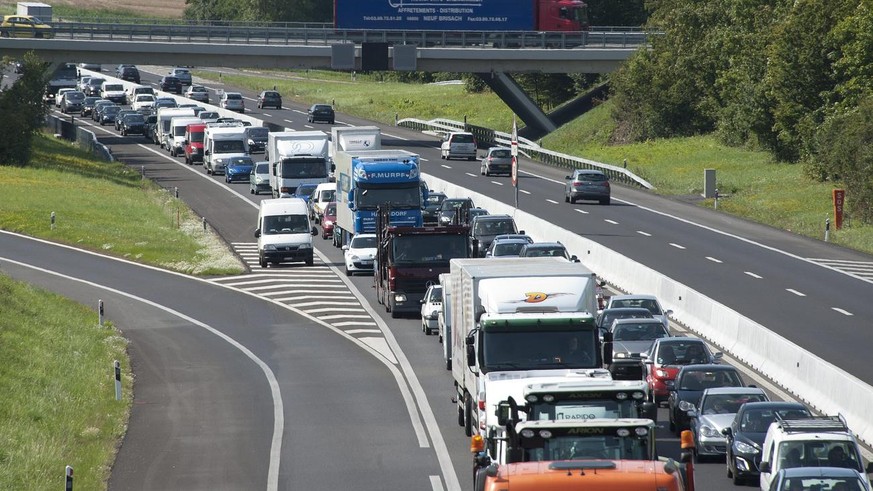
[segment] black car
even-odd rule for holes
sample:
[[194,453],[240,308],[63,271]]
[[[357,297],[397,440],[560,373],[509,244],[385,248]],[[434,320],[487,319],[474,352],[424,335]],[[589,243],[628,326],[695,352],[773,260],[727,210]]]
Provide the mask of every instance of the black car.
[[804,419],[813,416],[804,404],[794,402],[769,401],[767,402],[749,402],[742,405],[730,426],[721,430],[727,441],[726,463],[728,476],[737,485],[748,482],[757,483],[759,474],[759,465],[761,461],[761,451],[768,428],[775,420],[777,415],[782,419]]
[[82,106],[81,115],[84,116],[88,116],[92,114],[95,104],[98,101],[102,99],[99,97],[94,97],[86,97],[83,102]]
[[442,203],[447,197],[445,193],[439,192],[429,192],[428,197],[425,203],[425,207],[422,213],[424,223],[429,224],[437,224],[438,220],[439,210]]
[[61,105],[61,112],[65,114],[72,113],[81,113],[83,109],[84,103],[86,97],[84,93],[79,91],[72,91],[64,94],[64,96]]
[[107,81],[103,78],[95,77],[91,77],[86,85],[84,86],[82,91],[88,96],[101,96],[102,87],[104,82]]
[[471,223],[471,237],[474,241],[478,241],[478,257],[485,257],[486,250],[497,235],[512,234],[519,233],[514,220],[510,215],[480,215],[472,218]]
[[174,92],[181,95],[183,91],[183,86],[180,80],[173,76],[163,76],[160,80],[159,85],[161,90],[167,92]]
[[610,329],[614,320],[618,319],[633,318],[653,318],[653,316],[649,310],[644,308],[611,308],[600,311],[596,319],[596,325],[601,335]]
[[145,130],[145,122],[146,118],[140,113],[132,113],[124,115],[121,119],[120,129],[122,137],[132,134],[144,134]]
[[278,91],[262,91],[259,95],[257,99],[257,108],[273,107],[277,109],[281,109],[282,103],[282,98]]
[[145,117],[143,134],[147,140],[154,142],[156,138],[155,130],[157,123],[157,114],[152,114]]
[[457,220],[458,223],[464,224],[468,223],[468,216],[466,211],[474,207],[473,201],[469,198],[448,198],[443,201],[440,207],[438,219],[440,225],[449,225],[455,222],[455,217],[459,209],[461,212]]
[[92,119],[96,122],[99,122],[100,114],[101,116],[101,111],[105,108],[109,106],[118,106],[110,101],[104,99],[100,99],[95,103],[92,115]]
[[269,129],[265,127],[260,127],[253,126],[245,128],[246,148],[248,154],[265,152],[269,131]]
[[108,124],[114,124],[116,119],[116,115],[118,114],[122,107],[112,104],[114,105],[108,105],[102,108],[99,113],[98,120],[101,126]]
[[137,68],[133,66],[126,66],[122,68],[118,75],[122,80],[129,81],[138,84],[140,83],[140,74]]
[[322,121],[331,124],[335,124],[335,113],[333,108],[331,105],[323,104],[315,104],[310,107],[308,111],[308,121],[311,123]]
[[122,109],[116,114],[115,121],[115,127],[117,131],[121,131],[123,117],[130,114],[138,114],[138,111],[130,109]]
[[684,365],[679,371],[672,385],[668,399],[669,413],[669,429],[679,435],[682,430],[689,429],[690,419],[687,412],[695,409],[703,392],[706,388],[724,387],[741,387],[746,386],[736,368],[729,365],[706,364]]

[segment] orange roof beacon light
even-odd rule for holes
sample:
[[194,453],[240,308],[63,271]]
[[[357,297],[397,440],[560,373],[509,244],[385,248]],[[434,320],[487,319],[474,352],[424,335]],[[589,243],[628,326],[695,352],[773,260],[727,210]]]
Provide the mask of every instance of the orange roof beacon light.
[[478,434],[471,437],[471,445],[470,447],[471,453],[475,454],[484,451],[485,447],[485,443],[483,437]]
[[680,441],[681,450],[680,459],[686,466],[686,485],[688,491],[695,491],[693,458],[695,451],[695,447],[693,433],[689,430],[685,430],[681,432]]

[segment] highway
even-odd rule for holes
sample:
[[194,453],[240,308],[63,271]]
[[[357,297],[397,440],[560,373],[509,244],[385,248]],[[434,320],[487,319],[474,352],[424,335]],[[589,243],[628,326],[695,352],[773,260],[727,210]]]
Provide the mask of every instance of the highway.
[[[350,480],[363,489],[454,489],[455,480],[468,489],[470,461],[467,441],[457,424],[450,375],[443,367],[435,337],[424,338],[417,319],[390,319],[374,302],[370,277],[343,278],[336,268],[342,257],[327,241],[315,240],[322,264],[315,279],[306,268],[281,268],[284,285],[329,283],[355,299],[325,307],[315,301],[279,300],[283,288],[253,290],[273,283],[240,284],[239,278],[199,281],[124,264],[45,245],[38,251],[24,239],[0,235],[4,259],[52,265],[71,277],[84,278],[166,306],[237,340],[271,368],[282,391],[286,426],[277,480],[280,488],[318,489]],[[869,257],[631,189],[614,187],[612,206],[563,204],[561,171],[524,162],[521,208],[632,257],[721,301],[865,380],[863,341],[868,338],[862,316],[869,315],[870,278],[830,268],[837,261],[873,262]],[[109,316],[120,325],[129,324],[134,367],[146,369],[138,384],[129,440],[122,446],[111,489],[168,489],[168,483],[197,483],[185,489],[208,488],[212,471],[268,486],[271,412],[268,379],[256,363],[190,324],[123,297],[116,299],[138,315]],[[207,177],[200,166],[190,167],[137,137],[121,138],[112,130],[94,129],[117,157],[146,170],[147,176],[167,187],[178,187],[182,198],[246,258],[252,243],[258,197],[248,195],[247,184],[225,185],[222,177]],[[134,423],[179,415],[179,427],[204,424],[192,436],[204,439],[211,422],[198,418],[204,407],[186,407],[180,413],[139,403],[141,398],[184,396],[182,388],[205,390],[221,381],[203,372],[190,385],[166,375],[180,375],[171,368],[193,365],[219,368],[245,390],[213,394],[229,412],[215,418],[237,422],[226,441],[257,442],[258,451],[221,452],[207,438],[195,447],[160,448],[159,444],[181,439],[182,433],[153,434]],[[510,203],[512,199],[509,179],[478,176],[478,163],[439,160],[436,140],[401,128],[383,127],[383,143],[421,153],[425,172]],[[94,285],[84,289],[73,282],[0,261],[5,271],[90,304],[105,291]],[[248,111],[249,115],[297,129],[330,129],[325,125],[306,125],[304,108],[292,105],[280,111]],[[724,476],[724,463],[699,466],[697,481],[714,490],[734,488]],[[361,308],[370,319],[340,330],[323,317],[340,314],[348,305],[349,315]],[[677,457],[676,439],[660,432],[660,454]],[[173,460],[173,450],[192,461],[175,475],[162,465]],[[418,417],[426,424],[430,414],[439,431],[416,429]],[[841,336],[840,344],[823,342],[821,325],[828,325],[828,337]],[[373,123],[340,115],[338,124],[360,125]],[[136,464],[151,454],[150,474],[143,474]],[[440,440],[448,454],[450,466],[440,465]],[[239,462],[236,468],[221,464],[223,458]],[[251,428],[245,411],[257,412]],[[137,324],[150,320],[169,329]],[[411,397],[418,411],[405,411]],[[661,410],[660,423],[666,427],[666,413]],[[249,290],[251,297],[228,289]],[[214,459],[212,466],[195,459]],[[334,466],[316,465],[328,459]]]

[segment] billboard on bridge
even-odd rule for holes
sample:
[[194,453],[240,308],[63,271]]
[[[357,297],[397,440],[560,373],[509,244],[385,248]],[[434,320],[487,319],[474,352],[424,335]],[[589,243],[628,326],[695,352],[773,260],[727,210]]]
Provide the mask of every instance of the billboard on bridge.
[[535,23],[534,0],[335,0],[334,19],[336,29],[415,30],[443,31],[447,30],[480,31],[527,31],[534,30]]

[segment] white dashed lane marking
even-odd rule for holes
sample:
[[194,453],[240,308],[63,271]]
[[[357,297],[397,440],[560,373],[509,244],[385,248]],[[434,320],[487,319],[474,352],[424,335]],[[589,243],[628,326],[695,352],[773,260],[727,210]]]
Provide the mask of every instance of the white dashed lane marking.
[[803,297],[807,296],[805,294],[796,290],[792,289],[787,289],[785,290],[797,296]]

